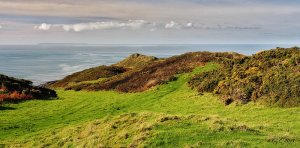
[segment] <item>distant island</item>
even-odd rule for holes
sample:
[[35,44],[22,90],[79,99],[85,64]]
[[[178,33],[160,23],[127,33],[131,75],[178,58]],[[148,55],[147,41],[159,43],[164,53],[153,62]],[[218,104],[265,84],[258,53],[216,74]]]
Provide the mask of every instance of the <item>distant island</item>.
[[45,46],[50,46],[48,45],[55,46],[85,46],[90,44],[84,43],[40,43],[36,45]]

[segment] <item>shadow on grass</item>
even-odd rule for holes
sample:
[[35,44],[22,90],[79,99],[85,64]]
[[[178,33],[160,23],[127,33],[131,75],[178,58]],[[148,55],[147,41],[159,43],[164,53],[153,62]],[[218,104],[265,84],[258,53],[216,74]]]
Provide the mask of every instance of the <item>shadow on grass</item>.
[[37,100],[48,101],[57,100],[59,99],[57,96],[56,98],[52,98],[40,99],[36,99],[22,100],[7,101],[6,102],[5,100],[3,105],[5,106],[1,106],[0,104],[0,111],[7,110],[15,110],[17,109],[12,107],[6,106],[4,105],[13,104],[17,104],[32,100]]
[[43,98],[35,99],[31,99],[17,100],[5,100],[4,103],[5,105],[5,103],[10,104],[17,104],[22,103],[27,101],[38,100],[49,101],[53,100],[57,100],[60,98],[58,97],[49,97],[47,98]]
[[[12,107],[0,106],[0,111],[3,110],[14,110],[16,109]],[[0,147],[1,148],[1,145]]]

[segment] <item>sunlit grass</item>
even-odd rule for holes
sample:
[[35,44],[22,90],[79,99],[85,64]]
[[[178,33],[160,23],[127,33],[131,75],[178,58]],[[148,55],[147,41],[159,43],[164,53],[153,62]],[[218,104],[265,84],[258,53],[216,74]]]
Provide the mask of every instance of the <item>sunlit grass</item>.
[[79,85],[86,84],[93,84],[100,83],[106,80],[108,78],[100,78],[96,80],[85,81],[77,82],[78,83],[72,82],[71,81],[68,85],[68,87]]

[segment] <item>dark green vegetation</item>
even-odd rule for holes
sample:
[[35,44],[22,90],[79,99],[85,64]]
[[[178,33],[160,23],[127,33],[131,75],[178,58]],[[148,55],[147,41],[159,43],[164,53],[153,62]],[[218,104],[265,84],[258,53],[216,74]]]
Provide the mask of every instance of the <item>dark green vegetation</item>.
[[5,107],[15,109],[0,111],[0,144],[4,144],[10,147],[268,147],[272,148],[277,147],[297,147],[300,143],[299,139],[300,131],[300,108],[271,108],[249,103],[245,105],[237,106],[233,104],[226,106],[214,95],[210,93],[205,93],[201,95],[187,86],[187,82],[195,74],[214,70],[220,67],[216,64],[207,64],[206,66],[195,69],[192,73],[177,75],[177,80],[159,86],[145,92],[133,93],[124,93],[120,94],[113,91],[100,91],[96,92],[76,91],[68,91],[58,90],[57,92],[60,99],[48,101],[38,100],[33,100],[18,104],[6,104]]
[[216,94],[220,94],[225,103],[229,104],[235,101],[244,104],[252,101],[274,106],[289,107],[299,106],[300,102],[300,48],[295,47],[287,49],[281,48],[261,52],[249,57],[238,59],[222,61],[219,63],[222,65],[220,69],[199,74],[193,78],[188,84],[200,92],[213,92]]
[[25,100],[34,99],[48,99],[54,97],[56,97],[56,92],[52,90],[46,88],[40,87],[32,86],[32,82],[27,80],[19,79],[14,78],[3,75],[0,75],[0,105],[4,102],[17,102]]

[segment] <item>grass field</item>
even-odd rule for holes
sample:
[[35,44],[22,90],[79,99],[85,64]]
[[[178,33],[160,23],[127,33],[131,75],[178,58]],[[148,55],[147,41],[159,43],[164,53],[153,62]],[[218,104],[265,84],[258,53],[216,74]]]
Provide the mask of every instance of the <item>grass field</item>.
[[181,147],[300,147],[300,108],[274,108],[266,107],[250,103],[246,105],[233,105],[225,106],[215,95],[207,93],[199,95],[196,91],[191,90],[186,84],[191,75],[197,73],[214,69],[218,67],[216,64],[209,64],[203,67],[195,69],[193,73],[179,75],[177,80],[154,88],[148,91],[140,93],[122,94],[110,91],[93,92],[79,91],[80,92],[58,90],[58,94],[59,98],[55,100],[34,100],[16,104],[5,104],[0,111],[0,144],[13,147],[104,147],[108,146],[113,147],[126,147],[130,146],[135,147]]

